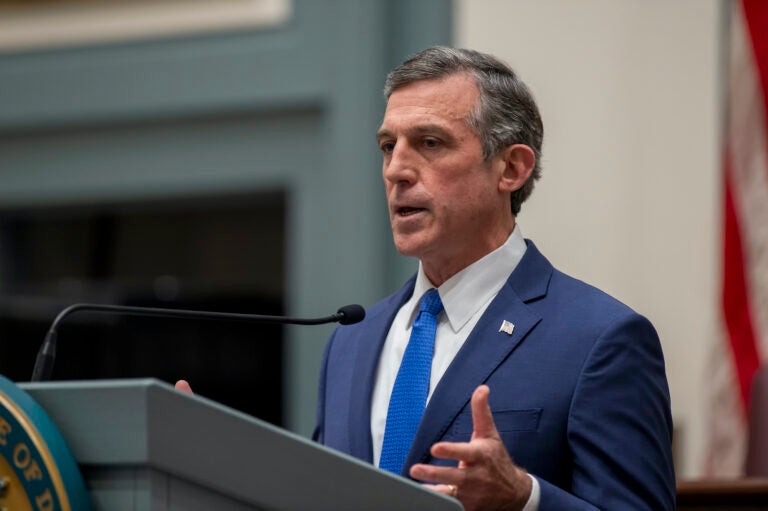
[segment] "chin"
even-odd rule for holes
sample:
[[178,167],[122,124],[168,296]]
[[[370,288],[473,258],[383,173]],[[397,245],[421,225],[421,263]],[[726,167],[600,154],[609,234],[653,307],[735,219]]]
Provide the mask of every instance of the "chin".
[[394,238],[394,244],[399,253],[405,256],[419,258],[419,259],[429,250],[427,250],[430,245],[429,240],[419,239],[414,236],[396,236]]
[[421,245],[414,240],[404,239],[406,237],[394,235],[394,241],[395,247],[399,253],[405,256],[412,257],[418,257],[421,252],[419,249]]
[[409,245],[405,244],[401,244],[395,243],[395,248],[401,255],[409,257],[418,257],[418,253],[412,249]]

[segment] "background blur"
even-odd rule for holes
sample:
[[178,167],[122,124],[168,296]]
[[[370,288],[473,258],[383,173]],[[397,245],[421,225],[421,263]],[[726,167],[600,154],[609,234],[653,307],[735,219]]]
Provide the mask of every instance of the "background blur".
[[[511,64],[534,91],[545,121],[544,176],[519,218],[520,225],[557,267],[620,298],[653,321],[663,340],[675,416],[677,473],[688,478],[701,473],[706,431],[705,363],[717,336],[720,236],[720,149],[725,3],[718,0],[454,0],[324,0],[0,1],[0,373],[18,381],[29,380],[37,348],[56,313],[67,304],[83,301],[263,313],[327,315],[348,302],[370,305],[399,286],[415,268],[415,261],[398,256],[391,246],[374,134],[385,106],[380,90],[387,71],[413,52],[433,44],[452,44],[492,52]],[[318,360],[330,327],[265,328],[255,325],[120,318],[82,313],[62,326],[55,379],[155,376],[171,382],[184,376],[202,394],[307,435],[313,426]]]

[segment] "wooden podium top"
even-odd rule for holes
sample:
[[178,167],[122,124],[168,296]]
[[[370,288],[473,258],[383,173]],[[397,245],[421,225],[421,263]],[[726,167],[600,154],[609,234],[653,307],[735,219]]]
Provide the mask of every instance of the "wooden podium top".
[[694,510],[703,511],[707,510],[716,511],[750,511],[760,509],[767,509],[768,503],[768,478],[746,478],[742,479],[729,479],[682,481],[677,484],[677,511]]

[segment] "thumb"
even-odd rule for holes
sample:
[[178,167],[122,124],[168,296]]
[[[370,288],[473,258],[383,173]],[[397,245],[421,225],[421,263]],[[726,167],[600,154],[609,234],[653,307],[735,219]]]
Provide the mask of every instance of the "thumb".
[[193,392],[190,385],[189,384],[186,380],[180,380],[176,382],[175,387],[177,390],[191,394],[193,394]]
[[484,385],[480,385],[475,390],[471,399],[471,404],[473,423],[473,439],[480,438],[497,438],[499,437],[488,401],[490,390],[488,386]]

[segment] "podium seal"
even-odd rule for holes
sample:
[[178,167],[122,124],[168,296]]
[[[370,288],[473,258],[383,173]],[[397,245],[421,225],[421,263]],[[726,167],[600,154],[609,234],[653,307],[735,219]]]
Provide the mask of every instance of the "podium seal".
[[82,477],[75,460],[58,430],[42,408],[25,392],[4,377],[0,375],[0,511],[89,511],[91,507]]

